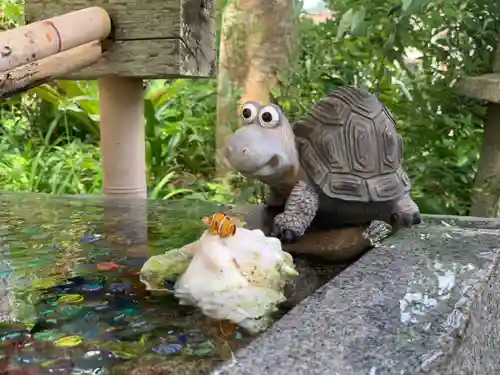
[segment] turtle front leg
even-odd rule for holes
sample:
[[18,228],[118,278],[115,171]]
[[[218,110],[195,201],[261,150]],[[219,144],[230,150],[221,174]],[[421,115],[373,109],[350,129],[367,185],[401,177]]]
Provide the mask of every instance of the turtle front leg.
[[298,238],[302,236],[309,227],[317,213],[319,206],[319,198],[317,193],[305,181],[299,181],[293,188],[286,202],[284,211],[276,216],[274,220],[274,229],[273,234],[281,239],[285,243],[295,242]]

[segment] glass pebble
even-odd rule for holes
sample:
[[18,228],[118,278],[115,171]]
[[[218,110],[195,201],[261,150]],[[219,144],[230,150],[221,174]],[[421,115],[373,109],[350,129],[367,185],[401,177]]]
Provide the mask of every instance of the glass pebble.
[[114,358],[119,359],[127,360],[136,357],[136,355],[135,354],[122,351],[113,351],[112,354]]
[[204,335],[202,331],[198,330],[194,330],[183,333],[179,337],[180,341],[192,344],[204,342],[207,340],[206,335]]
[[16,322],[15,321],[11,322],[5,321],[7,322],[0,322],[0,336],[11,333],[15,333],[18,332],[22,333],[27,331],[28,330],[26,326],[24,324]]
[[63,293],[69,291],[70,291],[75,287],[75,283],[72,282],[68,282],[63,284],[58,284],[50,288],[51,291],[58,293]]
[[79,314],[82,310],[80,307],[72,305],[60,305],[62,306],[57,306],[56,310],[58,314],[62,316],[67,318],[72,317]]
[[7,333],[2,336],[2,340],[15,340],[20,338],[24,336],[24,333],[22,332],[9,332],[11,333]]
[[42,303],[48,306],[53,305],[57,303],[60,297],[59,295],[51,293],[44,293],[40,298],[41,303]]
[[84,332],[88,330],[88,325],[82,324],[78,322],[71,322],[69,323],[65,324],[59,329],[67,334],[64,336],[70,335],[74,335],[81,336],[85,333]]
[[69,358],[58,358],[60,359],[56,359],[45,361],[41,363],[41,367],[45,369],[50,373],[65,373],[69,372],[72,368],[73,367],[73,363],[71,359]]
[[122,263],[131,268],[142,268],[147,259],[147,257],[128,257],[122,260]]
[[37,279],[32,282],[32,286],[37,289],[47,289],[52,287],[56,285],[56,281],[52,279]]
[[151,350],[154,352],[161,355],[171,355],[177,353],[182,350],[182,344],[170,343],[168,344],[162,344],[155,347]]
[[138,321],[140,322],[135,322],[130,325],[133,327],[133,328],[146,326],[148,323],[145,321]]
[[35,333],[34,336],[35,340],[40,341],[54,341],[63,336],[64,336],[64,334],[57,330],[54,329],[50,330],[46,330],[39,332]]
[[99,300],[101,301],[88,301],[84,303],[84,307],[91,309],[106,308],[108,307],[109,302],[104,300]]
[[186,354],[190,356],[206,356],[210,355],[214,352],[216,347],[215,346],[211,341],[207,341],[199,344],[188,345],[186,348]]
[[82,295],[78,294],[68,294],[60,296],[58,302],[63,303],[69,304],[76,303],[81,303],[84,299],[84,297]]
[[101,375],[103,372],[102,368],[86,368],[74,367],[72,370],[71,374],[74,375]]
[[41,356],[40,357],[40,353],[35,353],[31,352],[33,353],[20,353],[19,355],[11,356],[10,359],[21,364],[36,364],[41,362],[45,360],[46,359]]
[[111,292],[113,293],[117,293],[129,291],[132,287],[131,284],[125,283],[113,283],[109,285],[107,289]]
[[96,283],[90,283],[80,286],[80,290],[84,292],[96,292],[102,289],[102,284]]
[[105,350],[99,349],[95,349],[89,351],[84,354],[83,358],[89,360],[102,360],[111,359],[113,356],[111,352]]
[[96,268],[101,271],[110,271],[118,268],[119,267],[118,264],[117,264],[113,262],[105,262],[97,264],[96,263]]
[[84,234],[80,240],[80,242],[85,243],[92,243],[97,241],[101,239],[102,237],[102,235],[98,234]]
[[54,345],[60,347],[73,347],[81,345],[83,342],[83,338],[80,336],[74,335],[72,336],[68,336],[62,337],[54,341]]
[[81,285],[87,282],[87,280],[82,276],[74,276],[76,277],[69,278],[67,281],[72,283],[76,285]]

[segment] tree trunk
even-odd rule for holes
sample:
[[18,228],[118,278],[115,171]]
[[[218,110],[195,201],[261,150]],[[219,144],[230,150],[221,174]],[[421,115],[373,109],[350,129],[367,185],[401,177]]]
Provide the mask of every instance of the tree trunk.
[[482,147],[478,168],[475,181],[473,197],[473,203],[469,215],[483,217],[496,217],[499,213],[500,183],[500,153],[498,149],[500,144],[500,104],[490,103],[488,105],[487,116],[484,127],[484,131]]
[[219,59],[216,145],[217,155],[216,167],[219,178],[226,175],[230,168],[225,162],[222,153],[227,138],[237,126],[239,120],[238,109],[242,102],[249,100],[257,100],[263,103],[270,102],[270,89],[277,84],[277,73],[286,69],[292,52],[291,48],[295,39],[295,22],[296,18],[295,5],[295,0],[233,0],[223,9]]

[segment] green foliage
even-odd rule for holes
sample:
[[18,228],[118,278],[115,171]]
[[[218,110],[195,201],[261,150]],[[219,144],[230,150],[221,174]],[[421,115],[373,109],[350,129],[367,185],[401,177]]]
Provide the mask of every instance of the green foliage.
[[16,26],[24,23],[23,14],[23,1],[17,0],[0,0],[0,30],[4,30],[12,28]]
[[[482,128],[485,111],[481,103],[457,96],[454,92],[454,85],[460,76],[481,74],[488,71],[499,28],[498,6],[494,2],[453,0],[439,1],[412,0],[394,1],[372,0],[368,3],[355,0],[331,1],[339,21],[329,21],[314,27],[310,21],[302,21],[302,40],[300,53],[291,73],[286,72],[282,78],[282,87],[274,92],[277,100],[293,118],[301,115],[321,96],[338,86],[348,84],[363,86],[376,93],[395,115],[405,143],[405,162],[414,185],[413,195],[424,212],[435,213],[466,214],[470,203],[471,192],[482,136]],[[406,67],[405,54],[412,51],[420,51],[422,55],[416,71]]]
[[[301,41],[294,61],[289,70],[281,74],[279,86],[273,92],[274,99],[283,107],[292,120],[302,115],[321,97],[338,86],[348,84],[363,86],[376,93],[394,114],[405,142],[405,163],[414,185],[414,196],[423,211],[429,213],[467,214],[480,144],[485,111],[481,103],[456,96],[453,86],[459,77],[488,72],[499,29],[499,10],[495,2],[462,0],[392,0],[386,1],[332,0],[330,6],[336,12],[336,19],[317,25],[305,17],[298,26]],[[97,193],[101,183],[98,146],[99,132],[99,110],[96,81],[53,81],[0,104],[2,127],[0,137],[0,185],[9,190],[25,190],[55,193]],[[243,181],[242,176],[231,176],[221,181],[214,179],[216,108],[216,80],[178,80],[149,81],[146,88],[145,107],[149,193],[151,197],[165,199],[181,197],[199,198],[220,202],[243,200],[257,201],[262,198],[262,185]],[[22,15],[20,3],[13,0],[0,0],[0,24],[4,29],[19,24]],[[422,57],[410,67],[406,55],[419,50]]]

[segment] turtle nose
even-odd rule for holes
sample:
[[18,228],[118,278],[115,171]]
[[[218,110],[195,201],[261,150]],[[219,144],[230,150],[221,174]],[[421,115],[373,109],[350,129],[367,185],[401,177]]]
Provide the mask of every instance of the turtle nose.
[[236,156],[236,154],[240,155],[240,157],[248,157],[251,153],[251,151],[249,147],[245,147],[239,148],[241,147],[235,147],[232,145],[228,145],[226,149],[227,150],[227,154],[232,156]]

